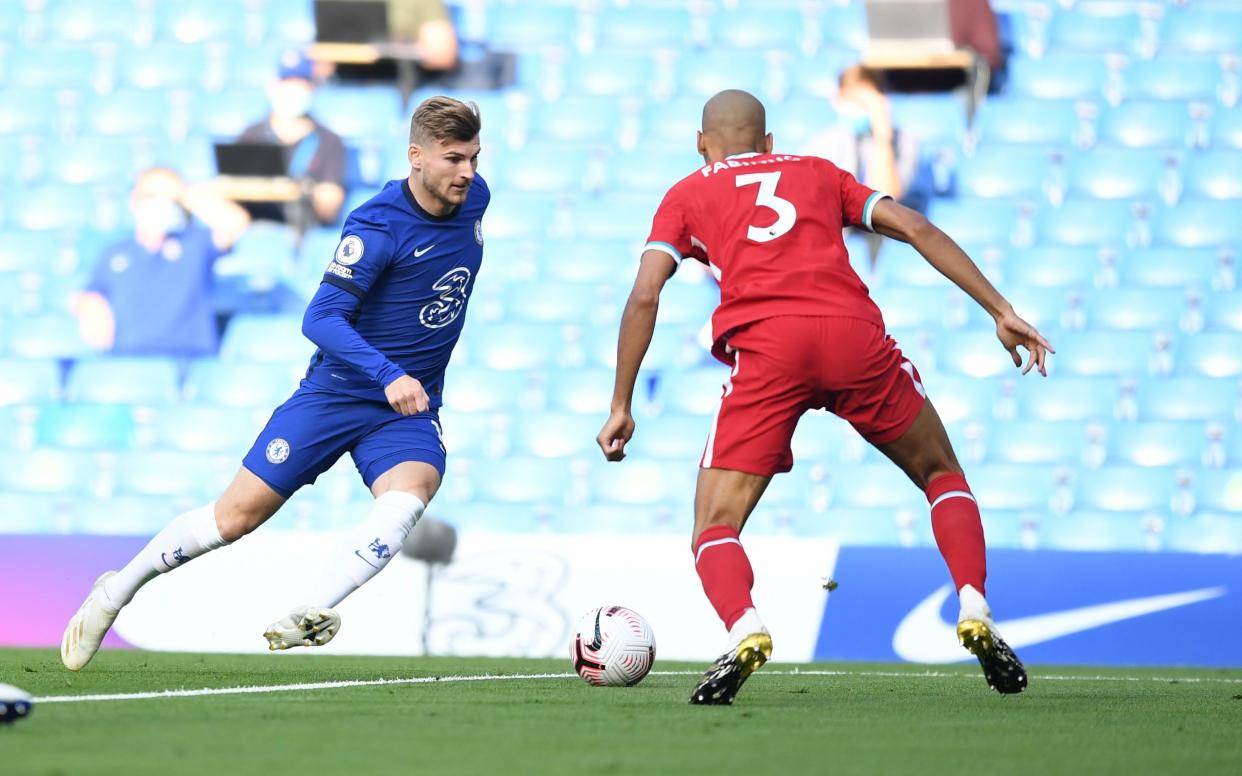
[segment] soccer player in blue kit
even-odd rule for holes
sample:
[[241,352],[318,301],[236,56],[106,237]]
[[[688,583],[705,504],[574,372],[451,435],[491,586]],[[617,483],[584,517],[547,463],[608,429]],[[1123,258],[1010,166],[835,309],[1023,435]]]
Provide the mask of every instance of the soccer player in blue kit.
[[375,498],[369,515],[349,533],[320,567],[300,604],[264,632],[271,649],[325,645],[341,627],[334,607],[383,568],[399,549],[439,486],[446,466],[438,414],[444,388],[444,373],[464,323],[466,307],[482,259],[482,219],[491,195],[477,168],[480,120],[476,106],[442,96],[423,101],[412,116],[408,153],[411,169],[408,179],[392,181],[348,217],[336,252],[304,317],[303,333],[318,346],[299,389],[271,416],[226,492],[216,501],[178,516],[120,571],[103,573],[64,632],[60,654],[67,669],[79,671],[92,659],[119,612],[145,583],[199,556],[245,536],[273,516],[293,493],[314,480],[348,451]]

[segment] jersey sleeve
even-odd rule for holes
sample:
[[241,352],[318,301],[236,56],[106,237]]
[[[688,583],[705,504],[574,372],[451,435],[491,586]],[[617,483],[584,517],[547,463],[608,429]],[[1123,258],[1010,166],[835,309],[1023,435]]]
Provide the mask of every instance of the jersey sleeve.
[[386,228],[351,215],[342,231],[342,237],[325,271],[323,282],[332,285],[361,299],[365,298],[375,282],[387,269],[394,259],[394,243]]
[[861,183],[851,174],[834,166],[833,168],[839,178],[840,196],[843,212],[843,223],[873,231],[872,214],[876,203],[890,195],[876,191]]
[[687,213],[680,187],[674,187],[666,193],[653,218],[653,224],[643,250],[656,250],[664,252],[673,258],[678,265],[687,257],[697,257],[690,230]]

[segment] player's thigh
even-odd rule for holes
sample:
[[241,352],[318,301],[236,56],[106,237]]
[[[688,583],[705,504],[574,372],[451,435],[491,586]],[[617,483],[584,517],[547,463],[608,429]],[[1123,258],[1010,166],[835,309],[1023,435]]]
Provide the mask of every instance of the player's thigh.
[[243,467],[286,500],[303,486],[312,483],[338,460],[364,430],[367,418],[360,413],[364,403],[350,397],[323,391],[299,389],[291,398],[275,410],[243,460]]
[[770,481],[772,476],[726,469],[710,468],[700,468],[695,497],[695,523],[691,546],[697,543],[700,534],[712,525],[727,525],[740,531],[754,509]]
[[217,525],[223,538],[231,542],[251,532],[268,520],[282,507],[286,499],[248,469],[241,467],[230,484],[216,502],[215,511]]
[[398,490],[413,493],[426,503],[435,495],[445,471],[446,455],[437,413],[429,412],[408,416],[402,416],[385,407],[385,411],[352,448],[351,452],[355,465],[367,487],[377,496],[389,490]]
[[874,445],[901,468],[917,487],[924,491],[931,481],[942,474],[962,472],[942,422],[931,401],[927,399],[913,422],[897,439]]

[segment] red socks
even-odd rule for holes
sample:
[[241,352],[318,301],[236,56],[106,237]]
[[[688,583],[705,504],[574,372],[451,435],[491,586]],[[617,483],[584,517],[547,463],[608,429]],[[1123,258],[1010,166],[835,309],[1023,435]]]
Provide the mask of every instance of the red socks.
[[965,478],[959,474],[945,474],[934,479],[925,490],[931,509],[932,527],[936,542],[952,576],[956,591],[969,584],[983,595],[986,575],[986,558],[984,534],[978,507]]
[[726,525],[714,525],[702,532],[694,548],[696,569],[701,579],[705,594],[728,630],[753,605],[751,594],[754,579],[752,569],[736,530]]

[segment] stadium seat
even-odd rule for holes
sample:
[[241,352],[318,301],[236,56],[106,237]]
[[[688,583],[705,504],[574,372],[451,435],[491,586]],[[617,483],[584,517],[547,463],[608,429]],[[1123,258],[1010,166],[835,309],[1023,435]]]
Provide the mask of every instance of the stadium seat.
[[[696,135],[700,128],[703,99],[697,96],[682,96],[663,104],[653,104],[645,106],[642,121],[645,142],[652,142],[663,148],[669,148],[694,154],[696,149]],[[665,182],[662,188],[666,188],[677,180],[674,178]],[[683,174],[688,174],[695,168],[691,167]],[[783,142],[777,137],[775,142],[779,144]]]
[[958,191],[962,196],[987,198],[1000,197],[1018,197],[1039,198],[1043,196],[1049,173],[1050,155],[1044,149],[1019,146],[989,145],[978,149],[974,155],[966,158],[958,165],[957,182]]
[[643,48],[627,50],[600,52],[575,58],[566,68],[565,78],[567,91],[570,95],[619,98],[651,96],[658,83],[656,62]]
[[1103,57],[1091,54],[1073,53],[1051,53],[1040,59],[1014,57],[1010,59],[1010,89],[1015,95],[1050,100],[1090,99],[1102,96],[1107,75],[1107,69]]
[[553,144],[531,143],[522,152],[506,160],[501,169],[500,180],[506,188],[521,192],[537,192],[564,193],[579,191],[584,188],[588,163],[591,155],[587,148],[568,146],[562,143]]
[[615,375],[611,369],[576,368],[548,373],[547,388],[549,408],[578,413],[607,413],[609,409]]
[[336,87],[326,86],[315,90],[312,112],[321,123],[348,140],[371,138],[387,139],[398,134],[403,128],[407,129],[399,95],[396,90],[385,87]]
[[645,505],[668,504],[678,505],[685,510],[689,510],[693,502],[695,477],[697,473],[693,465],[679,466],[660,461],[647,461],[633,460],[622,466],[596,464],[591,470],[591,490],[593,502],[603,504]]
[[95,184],[108,184],[115,185],[119,182],[128,182],[136,171],[132,144],[124,138],[104,137],[80,137],[72,142],[60,144],[45,155],[47,170],[61,183],[74,185]]
[[738,55],[729,51],[714,51],[706,53],[687,53],[678,60],[677,82],[681,93],[699,98],[701,115],[701,100],[729,88],[746,90],[761,97],[766,93],[767,68],[762,58]]
[[264,27],[266,41],[276,39],[286,46],[306,45],[314,41],[316,26],[313,11],[313,3],[305,0],[294,0],[294,2],[268,2],[262,5],[266,15]]
[[1215,470],[1205,469],[1198,471],[1195,477],[1195,489],[1198,509],[1226,512],[1242,513],[1242,471],[1237,468]]
[[1129,252],[1121,265],[1121,278],[1123,285],[1170,288],[1207,287],[1217,262],[1216,252],[1209,249],[1195,249],[1149,248]]
[[1220,292],[1211,296],[1208,301],[1208,322],[1211,327],[1236,331],[1242,331],[1242,292]]
[[12,451],[0,452],[0,491],[11,491],[22,493],[59,494],[90,491],[94,480],[94,468],[90,454],[84,452],[55,449],[36,449],[28,451]]
[[[946,288],[941,282],[932,286],[882,285],[873,290],[872,297],[883,312],[885,324],[896,329],[939,329],[943,327],[950,301],[957,289]],[[891,266],[887,266],[889,276],[898,279]],[[887,265],[888,256],[884,260]]]
[[666,49],[681,50],[687,48],[696,36],[696,24],[690,11],[684,6],[669,5],[657,8],[632,4],[624,8],[606,7],[593,18],[594,37],[596,45],[601,49],[614,48],[622,50],[645,50]]
[[969,475],[970,488],[983,512],[993,509],[1008,510],[1042,510],[1046,508],[1053,483],[1053,467],[1029,463],[1024,465],[1008,464],[988,464],[971,468]]
[[799,97],[810,98],[825,101],[835,96],[838,92],[840,76],[844,69],[857,61],[857,53],[848,49],[829,47],[821,50],[813,57],[795,61],[786,71],[791,93]]
[[848,507],[876,509],[906,509],[915,510],[920,514],[926,514],[927,504],[924,496],[896,466],[887,463],[880,463],[833,467],[829,482],[833,505],[830,509],[830,515],[837,504]]
[[1236,150],[1216,150],[1193,155],[1186,160],[1184,178],[1186,192],[1190,195],[1213,199],[1242,199],[1242,153]]
[[235,88],[215,94],[203,94],[196,97],[193,103],[194,128],[215,138],[232,140],[238,136],[249,126],[263,119],[269,111],[268,97],[262,89],[252,88]]
[[59,517],[56,503],[45,495],[4,492],[0,491],[0,535],[9,534],[37,534],[60,533],[65,527]]
[[1049,45],[1052,50],[1097,53],[1102,54],[1111,53],[1120,54],[1129,53],[1138,42],[1140,29],[1138,14],[1095,15],[1089,12],[1060,11],[1053,17],[1049,31]]
[[171,120],[174,110],[167,92],[156,90],[145,90],[129,89],[120,90],[108,95],[98,95],[85,101],[84,124],[99,135],[126,136],[141,135],[167,137],[171,130]]
[[606,97],[568,97],[553,103],[546,103],[533,107],[531,112],[532,136],[545,141],[564,143],[592,143],[600,145],[611,145],[619,141],[623,115],[618,100]]
[[130,452],[119,455],[115,475],[115,490],[117,494],[133,496],[157,496],[189,500],[210,499],[218,497],[236,472],[237,461],[233,456],[201,453],[176,452],[164,450],[156,452]]
[[1232,416],[1242,397],[1235,381],[1203,377],[1179,377],[1144,381],[1138,388],[1137,397],[1140,417],[1156,420],[1189,421],[1225,420]]
[[[1118,397],[1118,381],[1111,377],[1079,377],[1058,375],[1046,380],[1025,379],[1018,382],[1017,406],[1023,417],[1043,421],[1066,421],[1111,420]],[[1054,359],[1061,358],[1066,349],[1063,343]]]
[[60,366],[54,360],[21,359],[0,358],[0,405],[29,404],[56,400],[60,394]]
[[1242,220],[1236,218],[1238,204],[1232,201],[1220,200],[1185,200],[1178,205],[1158,212],[1155,227],[1155,240],[1166,245],[1184,247],[1213,247],[1233,243],[1242,243]]
[[1208,332],[1186,337],[1179,348],[1178,359],[1183,372],[1218,378],[1242,376],[1242,333],[1232,332]]
[[44,21],[47,30],[56,42],[81,44],[108,42],[132,44],[142,29],[133,3],[112,3],[104,4],[87,0],[59,0],[47,10]]
[[65,393],[68,400],[107,403],[127,403],[139,405],[158,405],[177,401],[180,395],[178,371],[174,360],[155,357],[107,357],[79,361],[72,368],[67,376]]
[[493,201],[488,207],[485,226],[485,239],[496,238],[520,238],[529,239],[546,237],[555,217],[556,207],[552,200],[528,195],[520,197],[503,197]]
[[517,370],[544,367],[555,365],[564,345],[564,337],[560,326],[552,324],[512,324],[475,326],[472,330],[468,351],[473,364],[499,370]]
[[1150,512],[1167,513],[1174,490],[1174,478],[1172,470],[1161,467],[1137,467],[1117,465],[1081,472],[1076,483],[1076,508],[1080,509],[1135,513]]
[[1087,311],[1089,325],[1094,328],[1121,329],[1158,329],[1171,330],[1176,329],[1184,306],[1184,294],[1180,289],[1128,288],[1097,291],[1089,297]]
[[1177,101],[1214,98],[1221,75],[1220,65],[1211,57],[1166,55],[1152,60],[1139,60],[1132,63],[1124,74],[1128,99],[1151,99]]
[[1225,147],[1237,149],[1242,149],[1242,106],[1236,106],[1231,108],[1219,107],[1213,113],[1210,125],[1212,142],[1215,147]]
[[230,252],[215,262],[214,271],[216,278],[237,278],[246,288],[261,292],[270,291],[294,261],[295,231],[287,225],[268,222],[259,222],[251,226],[238,240]]
[[712,29],[713,45],[722,49],[733,51],[755,49],[763,49],[785,51],[797,51],[803,49],[806,26],[802,13],[796,9],[764,8],[733,8],[719,10],[712,17]]
[[546,413],[523,413],[517,418],[512,437],[516,454],[545,458],[582,457],[599,454],[595,439],[602,422],[600,416],[595,414]]
[[1143,375],[1148,371],[1150,358],[1153,352],[1153,338],[1150,333],[1141,331],[1093,331],[1082,333],[1064,333],[1058,335],[1058,340],[1053,343],[1058,352],[1051,361],[1058,374],[1085,376],[1110,376]]
[[494,462],[475,461],[471,469],[471,480],[478,497],[500,503],[563,504],[573,496],[573,484],[568,463],[564,460],[515,457],[507,457],[502,460]]
[[1162,153],[1143,149],[1097,147],[1088,152],[1072,157],[1068,166],[1068,193],[1072,196],[1103,199],[1156,199],[1162,177],[1170,165]]
[[[789,515],[791,532],[796,536],[829,537],[844,546],[900,546],[902,539],[902,530],[897,520],[897,513],[889,509],[882,509],[838,507],[834,505],[826,514],[813,513],[802,510],[792,510]],[[762,501],[758,511],[764,508]]]
[[1058,247],[1043,246],[1032,248],[1008,251],[1005,264],[1005,278],[1007,284],[1017,288],[1028,287],[1069,288],[1090,286],[1098,265],[1098,251],[1091,247]]
[[1006,374],[1014,368],[1011,358],[997,340],[994,331],[964,331],[940,336],[937,351],[937,364],[940,369],[974,378],[987,378]]
[[[450,457],[465,456],[481,456],[493,458],[506,454],[509,450],[510,423],[508,417],[497,414],[459,411],[442,407],[438,414],[443,433],[442,441]],[[513,405],[512,396],[507,396],[503,408],[510,409]]]
[[1145,528],[1141,516],[1128,511],[1118,513],[1094,511],[1076,511],[1068,515],[1053,516],[1040,523],[1040,541],[1042,547],[1052,550],[1095,551],[1137,551],[1147,549]]
[[37,88],[17,89],[7,83],[5,88],[0,91],[0,134],[36,133],[43,134],[55,129],[58,122],[59,112],[56,95],[49,90]]
[[1178,101],[1150,101],[1134,100],[1105,111],[1100,121],[1099,134],[1101,140],[1122,146],[1138,148],[1173,148],[1186,146],[1191,122],[1186,104]]
[[589,240],[642,240],[649,234],[652,219],[660,200],[659,194],[636,194],[630,198],[615,194],[606,197],[581,199],[572,212],[570,220],[575,236]]
[[1071,100],[1012,98],[993,97],[983,102],[978,109],[973,130],[979,142],[984,146],[996,143],[1038,145],[1048,147],[1066,147],[1073,140],[1078,121],[1075,102]]
[[1166,521],[1162,537],[1164,549],[1175,552],[1214,553],[1224,553],[1235,555],[1242,553],[1242,520],[1224,514],[1208,513]]
[[30,48],[17,50],[9,54],[5,88],[14,87],[21,89],[44,90],[82,89],[94,85],[99,72],[97,59],[93,50],[85,46],[70,44],[48,44]]
[[135,441],[135,427],[132,410],[127,407],[113,404],[80,404],[48,405],[41,408],[36,425],[36,441],[39,446],[65,449],[110,451],[131,449]]
[[659,386],[659,396],[666,411],[702,415],[708,415],[714,413],[719,404],[724,384],[729,378],[729,370],[723,366],[718,367],[701,367],[697,369],[666,371],[661,378]]
[[[915,286],[944,291],[949,282],[912,246],[901,241],[886,241],[881,244],[878,256],[876,271],[888,284],[898,286]],[[882,283],[877,285],[876,292],[880,293]],[[951,221],[956,215],[948,217]],[[944,225],[936,220],[937,225]],[[968,229],[972,227],[963,226]]]
[[72,532],[97,535],[151,536],[160,531],[180,513],[199,505],[184,497],[148,496],[121,496],[104,499],[77,499],[69,502],[65,511],[67,526]]
[[967,125],[963,101],[955,95],[916,95],[894,94],[890,98],[893,126],[917,138],[922,147],[960,147]]
[[988,459],[1003,464],[1059,464],[1076,467],[1081,464],[1081,456],[1087,440],[1082,422],[1073,420],[1055,421],[1037,420],[994,422],[988,429],[987,443]]
[[[589,323],[600,315],[602,301],[599,286],[594,284],[540,281],[510,283],[504,286],[505,306],[509,320],[539,323]],[[478,286],[474,293],[478,297]]]
[[76,229],[99,229],[106,226],[100,222],[99,194],[93,187],[46,184],[38,187],[26,187],[19,191],[10,191],[8,206],[10,224],[27,230]]
[[[275,45],[247,45],[230,47],[224,62],[226,89],[262,89],[271,83],[277,74],[277,64],[283,51],[289,47],[285,44],[279,42]],[[271,8],[280,4],[269,4]]]
[[934,403],[944,423],[951,424],[973,419],[986,420],[991,418],[998,395],[996,381],[938,371],[925,374],[920,373],[928,396]]
[[1009,244],[1017,222],[1017,207],[1013,201],[975,198],[954,200],[934,199],[928,214],[930,219],[960,244],[971,244],[1000,246]]
[[[641,428],[626,447],[627,456],[635,460],[652,459],[666,460],[692,466],[697,465],[704,451],[704,446],[711,427],[710,416],[666,413],[658,417],[640,422]],[[606,409],[595,414],[596,428],[594,433],[598,433],[606,413]]]
[[254,410],[204,405],[188,405],[162,411],[158,415],[153,427],[153,447],[195,453],[224,453],[240,456],[246,452],[264,424],[263,410]]
[[1165,14],[1160,32],[1162,50],[1172,53],[1225,54],[1242,50],[1242,17],[1235,11],[1204,9],[1180,6]]
[[1126,244],[1131,222],[1131,203],[1118,200],[1100,200],[1075,198],[1064,202],[1059,208],[1044,210],[1040,217],[1037,231],[1040,240],[1061,245],[1078,246],[1096,246],[1103,245],[1122,246]]
[[[796,151],[803,149],[818,135],[836,125],[840,118],[827,99],[809,97],[796,97],[782,103],[779,108],[768,115],[768,127],[774,138],[774,147],[781,150]],[[693,165],[684,167],[688,172],[695,170]],[[699,164],[703,163],[700,157]]]
[[579,25],[576,11],[569,7],[540,7],[538,14],[530,13],[528,9],[520,5],[496,5],[488,7],[486,19],[486,38],[491,45],[499,49],[527,51],[544,47],[570,48],[576,45]]
[[[643,146],[636,150],[615,155],[608,160],[607,171],[610,186],[625,191],[663,193],[678,180],[696,171],[702,164],[702,159],[695,154],[692,143],[684,142],[671,149],[654,149]],[[774,132],[779,132],[779,128],[774,126]]]
[[720,297],[719,287],[714,283],[696,279],[692,283],[675,277],[663,287],[660,297],[660,304],[656,322],[661,326],[674,325],[702,326],[710,320],[713,312],[719,303]]
[[284,402],[297,388],[299,379],[307,369],[303,366],[219,362],[214,359],[205,359],[192,364],[187,373],[185,384],[185,397],[189,401],[233,407],[251,407],[271,409]]
[[163,43],[145,47],[127,49],[123,54],[120,62],[121,80],[129,86],[144,89],[198,89],[204,87],[207,70],[207,57],[202,49],[169,43]]
[[1188,422],[1143,422],[1130,424],[1115,424],[1109,434],[1108,454],[1110,463],[1147,467],[1186,465],[1198,466],[1205,443],[1205,431],[1202,423]]
[[80,338],[77,320],[68,315],[38,315],[12,319],[5,328],[8,354],[19,358],[38,359],[70,359],[88,354],[88,347]]
[[156,10],[159,36],[171,38],[183,44],[197,44],[212,41],[227,41],[240,39],[247,26],[242,0],[191,0],[184,2],[159,4]]
[[241,314],[231,320],[221,343],[220,355],[223,360],[253,362],[263,364],[296,362],[304,360],[308,362],[316,347],[301,334],[302,316],[284,315],[259,315]]

